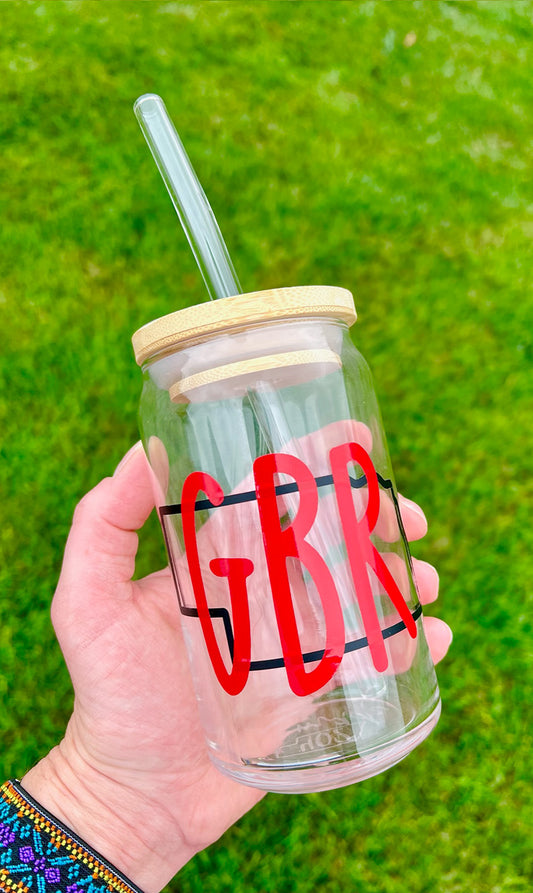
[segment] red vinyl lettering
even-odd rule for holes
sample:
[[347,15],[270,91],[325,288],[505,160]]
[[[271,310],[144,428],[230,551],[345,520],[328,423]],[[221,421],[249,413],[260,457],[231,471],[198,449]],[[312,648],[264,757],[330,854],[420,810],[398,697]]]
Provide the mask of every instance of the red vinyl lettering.
[[203,491],[214,505],[220,505],[224,497],[222,489],[216,480],[207,473],[193,472],[185,480],[182,492],[182,520],[185,549],[200,622],[214,671],[220,684],[228,694],[235,695],[242,691],[248,679],[251,657],[250,625],[249,608],[246,586],[246,578],[253,572],[254,566],[251,560],[239,558],[219,558],[211,560],[210,567],[213,574],[219,577],[227,577],[230,592],[234,637],[234,650],[232,670],[228,673],[221,655],[210,615],[199,559],[195,522],[195,504],[199,490]]
[[[338,508],[348,553],[350,568],[374,666],[379,673],[388,667],[388,659],[368,574],[368,567],[372,568],[397,610],[412,638],[417,636],[416,626],[408,607],[396,583],[382,557],[369,537],[377,523],[380,506],[380,492],[378,478],[370,457],[363,447],[352,441],[333,448],[329,453]],[[368,487],[368,505],[361,519],[357,518],[347,465],[353,461],[361,467],[365,475]]]
[[[276,616],[289,684],[295,695],[304,696],[319,690],[332,678],[344,654],[344,625],[340,602],[333,579],[323,558],[305,539],[315,519],[318,506],[317,486],[312,473],[304,463],[296,457],[285,454],[267,454],[256,459],[253,467],[264,547]],[[326,627],[326,640],[323,654],[317,666],[309,672],[305,672],[302,651],[288,575],[287,562],[288,557],[295,557],[304,565],[313,579],[321,601]],[[299,494],[298,510],[292,522],[283,530],[278,512],[274,478],[277,473],[289,474],[297,482]]]

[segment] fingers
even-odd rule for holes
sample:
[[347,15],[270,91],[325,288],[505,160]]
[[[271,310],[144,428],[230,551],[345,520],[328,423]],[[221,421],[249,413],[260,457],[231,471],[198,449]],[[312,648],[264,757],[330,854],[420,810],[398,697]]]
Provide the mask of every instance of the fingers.
[[453,635],[449,626],[443,621],[434,617],[423,617],[424,630],[431,656],[434,664],[436,664],[445,657],[453,639]]
[[[453,639],[453,633],[449,626],[443,621],[436,617],[423,617],[424,630],[434,665],[441,661],[447,653]],[[414,575],[421,603],[425,605],[433,602],[438,598],[439,584],[439,578],[437,570],[430,563],[417,559],[412,559]]]
[[439,588],[439,576],[435,567],[427,562],[422,560],[413,558],[412,563],[415,580],[421,604],[425,605],[433,602],[438,598]]
[[[302,437],[287,446],[287,451],[292,452],[304,460],[316,476],[329,472],[328,458],[330,449],[340,443],[351,441],[359,444],[369,453],[372,448],[372,435],[369,429],[364,423],[351,420],[347,420],[329,424],[311,434]],[[408,540],[413,541],[420,539],[426,535],[428,527],[424,512],[416,503],[399,494],[398,499],[403,526]],[[392,542],[398,538],[399,533],[395,507],[393,501],[385,492],[381,490],[380,499],[380,511],[375,533],[386,542]]]
[[414,541],[422,538],[426,535],[428,528],[427,520],[423,511],[418,504],[408,499],[399,493],[398,499],[401,516],[406,536],[409,541]]

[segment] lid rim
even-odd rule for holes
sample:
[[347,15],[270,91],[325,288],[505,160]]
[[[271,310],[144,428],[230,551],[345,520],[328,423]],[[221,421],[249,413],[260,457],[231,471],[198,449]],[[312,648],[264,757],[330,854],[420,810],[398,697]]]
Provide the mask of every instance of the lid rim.
[[140,366],[163,351],[173,346],[190,344],[229,329],[235,330],[248,325],[288,320],[295,318],[329,316],[351,325],[355,322],[357,316],[352,295],[347,289],[335,286],[296,286],[248,293],[229,297],[213,302],[206,302],[176,311],[145,324],[134,333],[132,340],[136,361]]

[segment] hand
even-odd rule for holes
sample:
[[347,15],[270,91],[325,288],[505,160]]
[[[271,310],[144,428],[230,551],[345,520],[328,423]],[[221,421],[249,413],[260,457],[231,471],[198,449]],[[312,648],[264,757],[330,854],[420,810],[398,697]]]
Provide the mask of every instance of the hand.
[[21,780],[24,788],[147,893],[160,890],[195,853],[209,845],[263,796],[222,776],[209,760],[193,692],[172,579],[168,568],[132,583],[139,530],[154,507],[150,470],[140,442],[127,455],[112,478],[107,478],[85,496],[76,509],[59,582],[52,604],[52,619],[73,683],[76,699],[63,742]]
[[[236,783],[217,772],[209,758],[198,716],[170,571],[166,569],[133,583],[138,530],[153,509],[151,472],[139,443],[127,455],[112,478],[105,479],[79,503],[67,544],[62,571],[52,607],[53,623],[71,675],[75,693],[74,709],[63,741],[21,780],[30,794],[148,893],[160,890],[195,853],[209,845],[263,796],[260,792]],[[435,662],[445,655],[452,636],[447,626],[434,618],[425,619],[428,642]],[[429,564],[414,561],[420,598],[425,604],[437,598],[438,577]],[[404,499],[401,512],[408,535],[414,539],[424,535],[427,526],[420,509]]]

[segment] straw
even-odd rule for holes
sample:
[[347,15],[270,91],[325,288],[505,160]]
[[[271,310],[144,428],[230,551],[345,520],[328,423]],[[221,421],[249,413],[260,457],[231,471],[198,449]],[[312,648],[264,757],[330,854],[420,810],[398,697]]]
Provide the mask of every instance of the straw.
[[156,94],[145,94],[138,98],[134,105],[134,111],[178,215],[203,278],[210,298],[215,299],[241,294],[242,290],[225,243],[212,210],[164,104],[163,100]]

